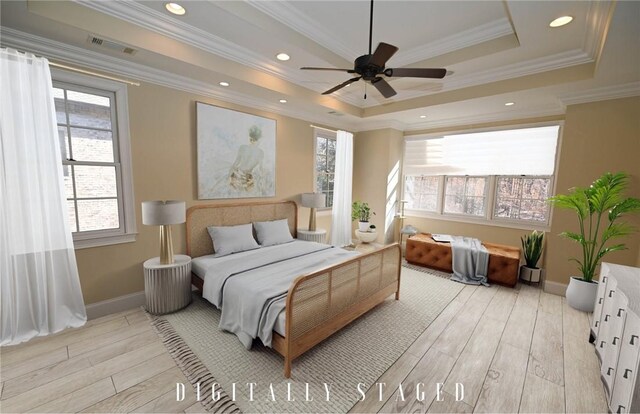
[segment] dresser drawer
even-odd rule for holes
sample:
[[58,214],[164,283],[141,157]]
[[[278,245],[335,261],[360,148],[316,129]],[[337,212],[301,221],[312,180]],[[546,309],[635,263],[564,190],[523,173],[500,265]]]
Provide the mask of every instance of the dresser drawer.
[[632,408],[637,410],[637,407],[631,407],[634,390],[638,376],[638,369],[640,349],[640,318],[633,313],[629,313],[626,318],[625,322],[624,333],[622,338],[617,367],[610,404],[612,412],[620,412],[624,413],[629,412]]

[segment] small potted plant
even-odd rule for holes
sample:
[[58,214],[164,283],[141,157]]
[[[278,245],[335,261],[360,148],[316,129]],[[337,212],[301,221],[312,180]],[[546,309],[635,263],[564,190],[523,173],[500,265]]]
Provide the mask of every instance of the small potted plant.
[[376,232],[376,226],[373,224],[372,223],[369,227],[368,231],[371,232]]
[[520,279],[529,282],[540,283],[542,270],[536,266],[542,254],[544,233],[543,232],[533,231],[532,233],[521,237],[521,241],[525,260],[525,265],[521,266],[520,271]]
[[633,233],[634,229],[629,225],[618,220],[623,215],[640,211],[640,199],[628,197],[624,197],[623,193],[627,185],[628,175],[621,172],[616,174],[606,173],[595,181],[587,188],[572,188],[567,195],[558,195],[549,199],[555,206],[572,210],[576,213],[579,226],[579,232],[564,231],[561,235],[578,243],[582,250],[582,258],[572,258],[578,265],[581,276],[571,276],[566,293],[567,303],[574,308],[587,312],[593,312],[598,284],[592,280],[596,272],[597,267],[603,257],[610,252],[627,249],[624,243],[610,244],[613,239],[626,236]]
[[354,201],[352,205],[352,221],[358,220],[359,230],[362,232],[367,232],[370,226],[369,219],[372,214],[375,215],[371,210],[367,202]]

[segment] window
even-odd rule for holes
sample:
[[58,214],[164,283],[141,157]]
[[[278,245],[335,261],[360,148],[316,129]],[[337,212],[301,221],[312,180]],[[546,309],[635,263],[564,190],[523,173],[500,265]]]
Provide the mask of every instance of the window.
[[444,213],[477,216],[481,217],[485,215],[487,177],[463,177],[451,176],[446,178],[444,209]]
[[547,200],[552,194],[553,182],[560,125],[414,139],[405,141],[404,170],[404,198],[407,202],[406,215],[425,215],[451,220],[489,221],[497,225],[531,228],[548,227],[550,210]]
[[438,201],[439,185],[440,179],[436,176],[405,176],[405,200],[408,202],[405,208],[433,212],[437,211]]
[[549,206],[546,200],[551,194],[551,177],[497,177],[496,198],[494,210],[494,217],[502,219],[521,220],[536,222],[546,223],[548,214]]
[[129,146],[127,133],[128,127],[123,127],[119,121],[126,121],[126,116],[118,116],[118,106],[126,96],[126,87],[107,81],[99,80],[88,77],[54,72],[54,97],[59,141],[69,219],[76,247],[90,247],[134,240],[135,232],[130,166]]
[[335,164],[336,142],[336,134],[326,130],[315,129],[315,158],[314,162],[315,166],[315,191],[326,194],[326,207],[331,208],[333,204],[333,192],[334,186]]

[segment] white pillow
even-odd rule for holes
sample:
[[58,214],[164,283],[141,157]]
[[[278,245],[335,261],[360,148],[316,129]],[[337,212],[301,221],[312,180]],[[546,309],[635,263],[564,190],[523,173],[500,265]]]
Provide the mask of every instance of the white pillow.
[[207,228],[213,243],[215,253],[213,257],[220,257],[235,253],[256,249],[260,247],[253,236],[252,224],[247,224],[232,226],[221,226],[219,227],[211,226]]
[[286,243],[290,242],[294,240],[290,232],[287,218],[280,220],[260,222],[255,222],[254,226],[259,244],[263,247]]

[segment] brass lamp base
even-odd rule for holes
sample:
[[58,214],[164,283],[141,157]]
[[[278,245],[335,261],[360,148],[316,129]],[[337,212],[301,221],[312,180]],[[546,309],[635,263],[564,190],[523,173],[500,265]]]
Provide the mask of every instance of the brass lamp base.
[[314,207],[310,208],[309,225],[309,231],[316,231],[316,208],[312,208]]
[[171,225],[160,225],[160,264],[174,264],[174,257],[172,240]]

